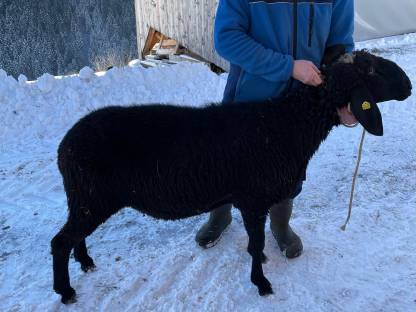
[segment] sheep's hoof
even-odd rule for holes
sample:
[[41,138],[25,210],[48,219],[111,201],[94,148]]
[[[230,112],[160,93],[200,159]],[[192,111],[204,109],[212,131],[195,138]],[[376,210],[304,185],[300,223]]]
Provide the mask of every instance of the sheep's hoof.
[[94,263],[90,264],[81,264],[81,268],[85,273],[89,272],[93,272],[97,269]]
[[69,298],[65,299],[67,298],[62,297],[61,302],[64,304],[72,304],[77,302],[76,295],[72,296],[74,297]]
[[261,296],[265,296],[273,294],[273,290],[270,283],[266,279],[262,286],[260,284],[258,287],[259,295]]
[[273,289],[272,291],[271,283],[263,276],[256,277],[252,276],[252,282],[258,287],[258,291],[260,296],[264,296],[266,295],[273,294]]
[[76,302],[76,294],[75,290],[71,287],[69,287],[68,291],[65,291],[65,292],[61,294],[61,302],[64,304],[71,304]]
[[79,262],[81,266],[81,270],[85,272],[87,272],[91,271],[91,272],[96,270],[96,267],[92,258],[87,255],[88,256],[86,256],[82,258],[77,258],[76,256],[75,260]]

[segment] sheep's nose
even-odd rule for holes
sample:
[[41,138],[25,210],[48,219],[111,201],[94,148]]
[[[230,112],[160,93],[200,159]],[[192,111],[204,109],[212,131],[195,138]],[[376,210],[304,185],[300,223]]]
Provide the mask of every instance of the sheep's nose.
[[409,89],[407,90],[412,90],[412,84],[408,76],[406,75],[405,75],[403,80],[405,88]]
[[411,93],[412,88],[412,84],[409,78],[406,75],[403,80],[401,90],[401,94],[397,100],[401,101],[404,100],[410,96],[411,96],[412,92]]
[[407,88],[408,92],[408,96],[411,96],[412,92],[411,89],[412,91],[412,84],[410,80],[411,79],[407,79],[407,84],[408,90]]

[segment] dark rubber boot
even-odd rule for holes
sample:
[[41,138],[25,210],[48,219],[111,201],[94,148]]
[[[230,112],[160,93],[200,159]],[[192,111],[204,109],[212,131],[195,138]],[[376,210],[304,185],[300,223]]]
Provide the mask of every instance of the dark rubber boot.
[[201,247],[206,248],[210,248],[216,245],[224,231],[232,221],[231,210],[232,205],[227,204],[220,207],[212,211],[211,211],[209,219],[199,230],[196,235],[195,240]]
[[278,244],[280,249],[287,258],[295,258],[301,255],[303,248],[302,242],[298,235],[290,228],[289,221],[292,213],[293,203],[293,199],[287,199],[277,204],[272,206],[270,210],[270,226],[272,233]]

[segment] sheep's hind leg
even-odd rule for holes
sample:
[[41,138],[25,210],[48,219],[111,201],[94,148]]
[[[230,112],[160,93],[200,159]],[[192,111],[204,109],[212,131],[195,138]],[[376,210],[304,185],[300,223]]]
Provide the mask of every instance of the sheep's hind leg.
[[[71,214],[67,222],[64,226],[52,240],[51,243],[53,259],[53,287],[56,293],[60,294],[62,303],[72,303],[76,301],[75,297],[76,295],[75,290],[71,287],[68,269],[69,258],[71,250],[76,246],[81,248],[76,251],[81,253],[83,256],[87,255],[86,250],[84,255],[82,249],[82,241],[96,229],[98,225],[104,222],[104,220],[94,220],[91,218],[80,220],[71,217]],[[85,256],[82,261],[86,261]]]
[[74,229],[68,221],[64,226],[52,240],[51,243],[51,251],[53,258],[53,288],[55,292],[61,295],[61,299],[62,303],[70,303],[75,302],[75,290],[70,286],[70,282],[68,270],[68,266],[70,253],[74,245],[73,234]]
[[252,261],[251,280],[258,288],[259,294],[262,296],[274,293],[273,292],[270,282],[265,277],[263,272],[262,265],[266,260],[263,250],[265,245],[265,235],[264,231],[266,219],[266,215],[260,216],[248,213],[242,210],[242,215],[245,227],[249,237],[248,250],[249,253],[252,257]]
[[81,266],[82,271],[86,272],[91,271],[93,271],[96,267],[94,263],[92,258],[88,255],[88,252],[86,246],[85,238],[84,237],[74,248],[74,256],[75,260],[79,262]]

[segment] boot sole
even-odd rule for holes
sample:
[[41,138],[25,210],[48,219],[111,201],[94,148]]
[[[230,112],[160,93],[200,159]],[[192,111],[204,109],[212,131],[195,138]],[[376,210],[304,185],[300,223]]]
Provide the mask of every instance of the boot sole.
[[[281,249],[279,245],[279,249],[284,257],[288,259],[294,259],[302,255],[303,251],[303,247],[301,239],[300,241],[300,248],[297,252],[292,255],[288,256],[287,253],[287,249],[291,247],[292,246],[285,246],[285,248]],[[277,235],[271,230],[273,236],[276,242],[278,241]]]
[[199,246],[205,249],[208,249],[213,247],[219,242],[222,237],[224,233],[225,232],[227,231],[231,223],[227,225],[221,233],[216,240],[213,241],[208,243],[205,245],[201,245]]

